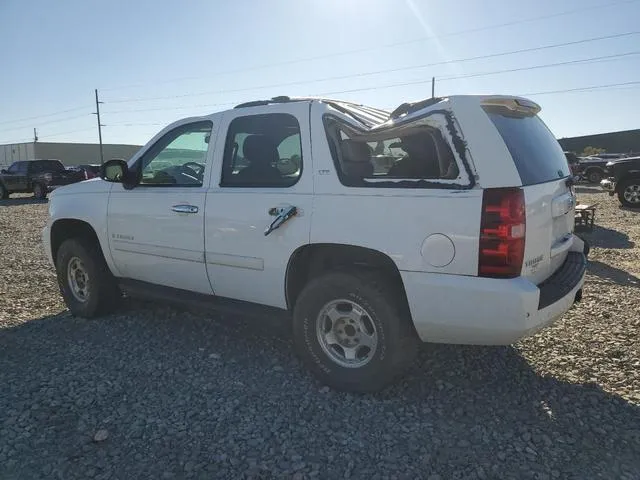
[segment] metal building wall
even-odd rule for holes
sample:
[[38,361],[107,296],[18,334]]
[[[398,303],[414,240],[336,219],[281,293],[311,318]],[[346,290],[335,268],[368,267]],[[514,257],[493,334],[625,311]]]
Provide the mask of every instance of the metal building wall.
[[[100,164],[100,156],[99,145],[95,144],[69,143],[53,143],[39,142],[35,144],[35,158],[44,159],[58,159],[68,166],[82,164]],[[105,144],[103,147],[105,161],[114,158],[121,158],[127,160],[141,148],[140,146],[132,145]]]
[[15,144],[0,145],[0,166],[4,167],[9,165],[15,161],[33,159],[35,152],[33,143],[21,143]]

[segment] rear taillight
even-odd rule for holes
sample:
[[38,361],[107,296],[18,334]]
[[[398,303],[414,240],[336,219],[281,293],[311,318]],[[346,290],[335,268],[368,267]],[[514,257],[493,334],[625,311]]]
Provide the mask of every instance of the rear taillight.
[[520,275],[524,256],[526,225],[525,203],[523,190],[519,188],[495,188],[484,190],[483,195],[480,238],[479,243],[479,265],[478,274],[483,277],[504,278],[512,278]]

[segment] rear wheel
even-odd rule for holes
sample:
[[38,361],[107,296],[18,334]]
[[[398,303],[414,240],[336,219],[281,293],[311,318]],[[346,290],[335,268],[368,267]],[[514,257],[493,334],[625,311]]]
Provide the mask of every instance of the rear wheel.
[[618,192],[618,197],[623,206],[631,208],[640,208],[640,178],[635,178],[627,181],[621,186]]
[[588,172],[587,176],[590,183],[599,184],[603,177],[603,173],[599,170],[592,170]]
[[73,315],[88,318],[94,317],[107,312],[117,305],[120,295],[116,282],[110,271],[98,246],[83,238],[73,238],[64,241],[59,248],[56,257],[56,270],[59,287],[65,303]]
[[41,200],[45,199],[46,197],[46,193],[47,193],[45,188],[42,184],[38,183],[35,183],[33,187],[33,193],[35,198]]
[[337,390],[356,392],[368,392],[380,390],[404,372],[414,359],[419,341],[409,317],[408,310],[397,287],[385,281],[383,277],[371,273],[350,272],[346,273],[329,273],[310,281],[301,293],[295,305],[293,330],[295,347],[304,362],[320,381]]

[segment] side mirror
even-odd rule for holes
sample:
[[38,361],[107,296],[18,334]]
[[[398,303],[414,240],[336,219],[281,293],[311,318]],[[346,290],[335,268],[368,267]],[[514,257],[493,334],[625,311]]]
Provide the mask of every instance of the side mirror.
[[0,170],[1,175],[2,174],[4,174],[8,173],[6,169],[4,169]]
[[114,159],[108,161],[101,165],[100,172],[100,177],[104,180],[110,182],[118,183],[122,183],[126,177],[128,173],[128,165],[125,161],[118,159]]
[[138,181],[133,171],[129,170],[127,162],[121,159],[111,159],[100,166],[100,176],[103,180],[114,183],[122,183],[125,188],[129,189],[134,187]]

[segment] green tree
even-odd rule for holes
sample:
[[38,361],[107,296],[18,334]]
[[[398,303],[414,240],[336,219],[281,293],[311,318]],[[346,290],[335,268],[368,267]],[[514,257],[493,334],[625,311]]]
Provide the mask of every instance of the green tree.
[[603,148],[596,147],[590,146],[588,146],[584,148],[584,149],[581,156],[585,156],[596,155],[601,153],[605,153],[607,151]]

